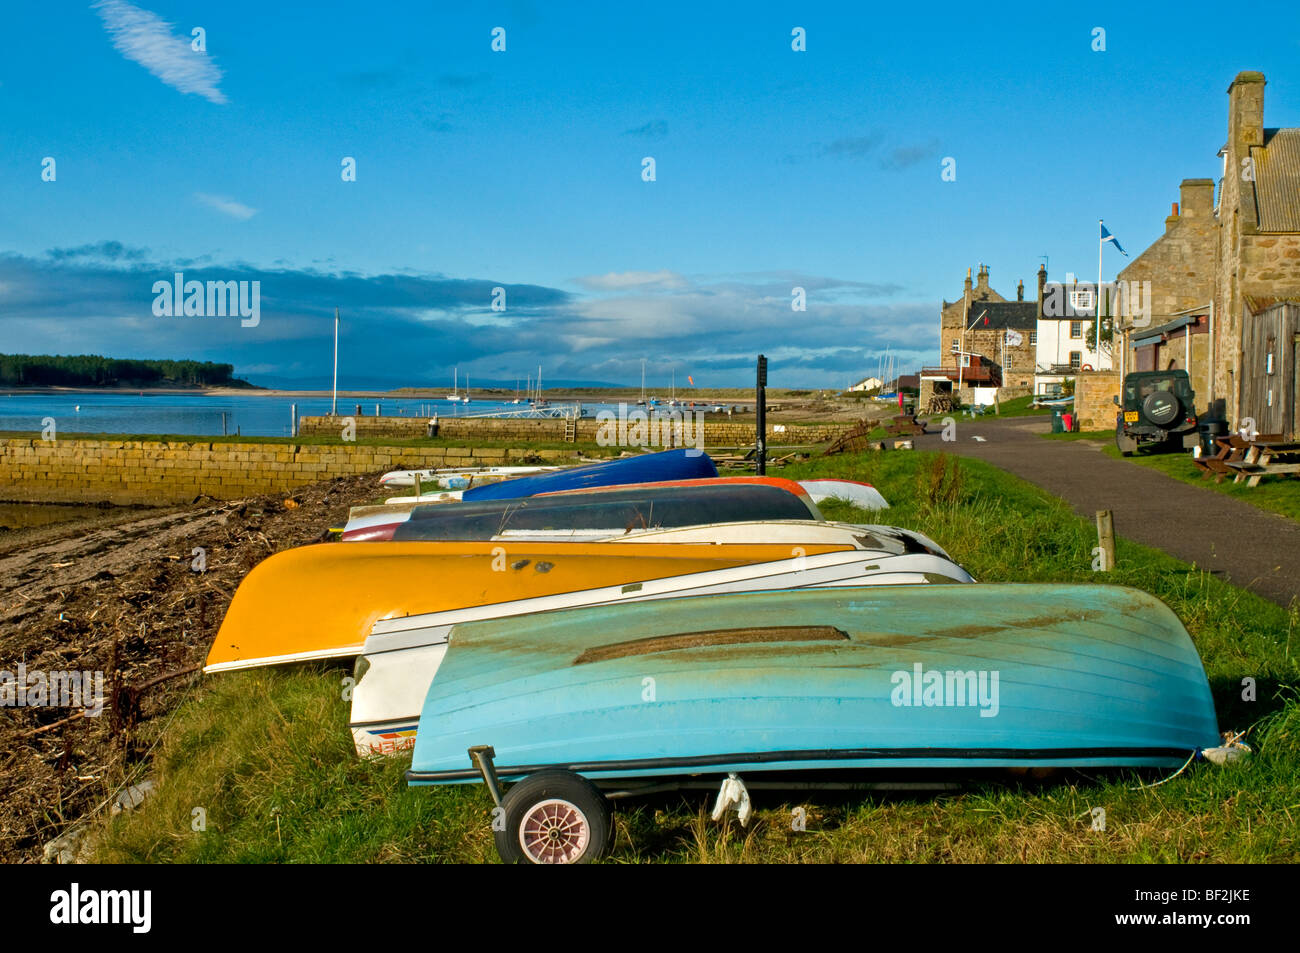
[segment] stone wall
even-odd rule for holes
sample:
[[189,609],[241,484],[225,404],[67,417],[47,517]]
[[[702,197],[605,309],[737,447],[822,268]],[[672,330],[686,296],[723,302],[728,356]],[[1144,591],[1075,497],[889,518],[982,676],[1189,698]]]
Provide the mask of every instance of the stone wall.
[[62,502],[163,503],[186,502],[200,495],[229,499],[272,492],[289,492],[295,487],[339,476],[406,468],[434,468],[448,466],[499,465],[528,458],[552,461],[572,461],[574,450],[476,449],[449,447],[396,447],[347,444],[316,446],[293,443],[170,442],[156,441],[0,439],[0,499],[28,502]]
[[1075,378],[1075,393],[1074,410],[1079,418],[1078,430],[1114,430],[1116,407],[1112,399],[1120,393],[1121,377],[1117,371],[1079,372]]
[[[563,442],[565,438],[565,420],[549,418],[471,418],[439,417],[437,437],[454,441],[479,442],[519,441],[524,442]],[[754,417],[731,418],[724,415],[702,415],[705,448],[753,446],[755,434]],[[768,445],[776,446],[830,442],[851,425],[840,423],[812,425],[768,423]],[[425,437],[429,420],[425,418],[383,417],[357,417],[355,437]],[[300,435],[340,436],[343,418],[314,416],[300,418]],[[599,442],[603,425],[607,434],[610,427],[593,417],[578,420],[577,441],[587,443]],[[663,426],[675,446],[683,445],[671,427]],[[696,445],[692,429],[683,432],[689,445]],[[654,447],[666,446],[669,440],[662,435]],[[693,427],[694,417],[687,416]]]

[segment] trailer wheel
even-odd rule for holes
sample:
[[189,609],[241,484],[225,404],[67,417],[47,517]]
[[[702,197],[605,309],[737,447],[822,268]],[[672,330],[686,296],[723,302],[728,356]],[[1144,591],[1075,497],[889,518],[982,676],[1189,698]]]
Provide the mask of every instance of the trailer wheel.
[[590,781],[572,772],[563,770],[546,770],[531,775],[509,788],[502,801],[505,817],[504,829],[494,832],[496,848],[502,860],[507,863],[557,864],[562,863],[589,863],[602,857],[611,845],[614,830],[609,802]]

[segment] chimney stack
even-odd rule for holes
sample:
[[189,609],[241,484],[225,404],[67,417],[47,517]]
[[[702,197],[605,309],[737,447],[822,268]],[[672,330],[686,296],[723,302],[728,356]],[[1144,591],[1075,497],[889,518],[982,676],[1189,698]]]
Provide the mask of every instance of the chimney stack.
[[1037,276],[1037,316],[1040,320],[1043,316],[1043,303],[1045,292],[1045,287],[1047,280],[1047,273],[1045,265],[1040,264]]
[[971,292],[972,286],[971,269],[968,267],[966,276],[964,284],[964,290],[967,292]]
[[987,266],[980,264],[978,272],[976,290],[984,292],[986,297],[989,290],[989,272]]
[[1229,154],[1238,166],[1241,158],[1246,157],[1250,146],[1263,145],[1263,103],[1265,80],[1263,74],[1257,71],[1241,71],[1229,87],[1229,137],[1228,144]]
[[1019,280],[1017,290],[1017,301],[1023,302],[1024,298],[1024,287],[1023,280]]
[[1212,179],[1200,178],[1198,179],[1184,179],[1180,184],[1180,200],[1175,206],[1175,215],[1192,218],[1211,218],[1214,210],[1214,183]]

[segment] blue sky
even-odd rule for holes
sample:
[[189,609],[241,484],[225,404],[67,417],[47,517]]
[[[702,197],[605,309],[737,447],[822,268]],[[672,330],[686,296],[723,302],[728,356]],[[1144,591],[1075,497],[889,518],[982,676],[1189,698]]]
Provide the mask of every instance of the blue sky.
[[[479,380],[512,381],[544,364],[547,380],[637,381],[645,357],[652,385],[691,373],[699,386],[749,384],[756,352],[768,353],[774,386],[839,386],[872,372],[887,347],[907,366],[937,359],[938,301],[959,295],[966,267],[989,264],[994,286],[1009,297],[1048,254],[1052,276],[1094,274],[1099,216],[1134,256],[1158,236],[1182,177],[1219,177],[1215,153],[1226,137],[1226,86],[1240,69],[1266,73],[1266,125],[1300,126],[1300,14],[1292,3],[1253,5],[1252,30],[1224,30],[1221,5],[867,5],[183,3],[68,3],[56,17],[38,5],[8,5],[0,45],[0,350],[226,360],[256,383],[328,382],[333,306],[343,311],[342,385],[449,384],[453,366]],[[197,280],[261,280],[261,322],[254,328],[227,317],[155,317],[152,284],[179,269]],[[790,310],[793,286],[807,288],[807,312]],[[794,26],[807,30],[807,52],[790,50]],[[341,181],[342,157],[356,158],[356,182]],[[192,28],[206,30],[206,54],[190,50]],[[489,310],[495,286],[506,288],[506,312]],[[656,182],[642,181],[643,157],[655,157]],[[941,180],[943,158],[956,159],[956,181]],[[56,159],[56,181],[41,181],[45,156]],[[506,29],[506,52],[490,49],[496,26]],[[1094,26],[1105,29],[1106,51],[1092,51]]]

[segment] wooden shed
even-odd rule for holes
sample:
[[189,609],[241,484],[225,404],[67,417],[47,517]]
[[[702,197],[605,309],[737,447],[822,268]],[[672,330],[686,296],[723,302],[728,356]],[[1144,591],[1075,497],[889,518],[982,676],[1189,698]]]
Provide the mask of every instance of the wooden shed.
[[1243,326],[1238,427],[1250,426],[1246,418],[1253,420],[1253,430],[1262,433],[1282,433],[1285,439],[1300,440],[1300,361],[1296,358],[1300,345],[1300,301],[1272,301],[1252,314]]

